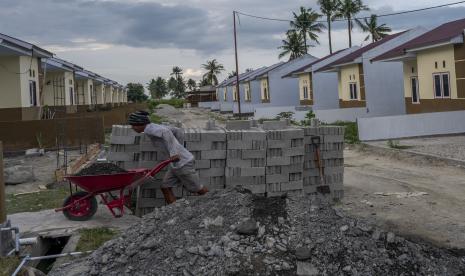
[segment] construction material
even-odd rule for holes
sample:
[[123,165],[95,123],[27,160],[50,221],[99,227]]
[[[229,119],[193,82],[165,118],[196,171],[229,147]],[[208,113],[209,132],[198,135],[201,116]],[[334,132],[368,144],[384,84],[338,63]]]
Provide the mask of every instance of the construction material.
[[75,176],[81,176],[102,175],[106,175],[122,173],[128,172],[114,164],[110,163],[94,163],[89,166],[76,173]]
[[265,198],[246,193],[242,190],[226,189],[209,193],[203,197],[180,200],[173,204],[156,210],[113,240],[107,242],[88,257],[81,258],[55,268],[49,275],[53,276],[98,275],[295,275],[299,272],[311,272],[315,275],[420,275],[461,275],[465,269],[465,260],[450,253],[422,242],[412,242],[390,232],[386,232],[365,221],[348,217],[342,212],[326,205],[315,206],[315,202],[309,197],[298,195],[290,195],[286,198]]

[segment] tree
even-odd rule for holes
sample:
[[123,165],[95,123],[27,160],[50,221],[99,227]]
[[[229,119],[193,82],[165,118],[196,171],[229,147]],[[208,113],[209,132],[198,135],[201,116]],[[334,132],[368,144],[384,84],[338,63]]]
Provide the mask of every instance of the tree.
[[326,17],[328,32],[329,46],[330,54],[332,54],[333,53],[332,48],[331,25],[338,13],[339,7],[341,4],[340,0],[318,0],[318,2],[321,11]]
[[356,19],[356,21],[357,25],[361,28],[363,32],[368,32],[369,34],[365,39],[365,41],[369,40],[371,35],[372,42],[378,41],[388,35],[388,33],[392,31],[391,28],[386,25],[387,24],[378,25],[377,20],[377,15],[372,14],[369,20],[365,17],[363,21]]
[[214,60],[209,61],[207,60],[206,64],[202,64],[202,68],[207,71],[203,76],[203,78],[208,80],[210,85],[217,85],[218,83],[217,75],[221,73],[221,72],[225,70],[223,65],[218,63],[215,58]]
[[174,88],[171,93],[172,97],[178,99],[182,99],[186,97],[187,96],[186,89],[186,85],[184,80],[181,75],[179,78],[175,79],[175,83]]
[[175,77],[175,79],[178,79],[181,75],[182,77],[183,71],[182,73],[183,69],[178,66],[176,66],[172,68],[172,73],[170,75]]
[[311,9],[311,8],[307,9],[303,7],[300,7],[300,15],[293,12],[294,20],[295,21],[291,21],[290,25],[303,37],[306,53],[308,53],[307,36],[310,38],[310,41],[313,41],[319,44],[318,37],[318,33],[321,33],[325,26],[321,23],[317,22],[321,15]]
[[231,71],[228,75],[228,79],[236,76],[237,75],[236,71]]
[[209,80],[205,78],[204,78],[200,81],[199,82],[199,86],[206,86],[210,85]]
[[337,16],[341,18],[347,19],[348,26],[349,42],[349,47],[352,47],[352,39],[351,32],[353,28],[353,25],[352,20],[355,15],[362,11],[370,10],[367,6],[363,4],[362,0],[341,0],[341,5],[340,3],[338,14]]
[[159,77],[156,78],[158,79],[152,79],[149,84],[148,82],[147,89],[149,90],[150,94],[153,99],[160,99],[167,95],[168,94],[168,90],[167,83],[163,78]]
[[144,87],[142,84],[138,83],[128,83],[126,87],[127,89],[127,93],[128,101],[137,102],[142,102],[147,100],[149,98],[148,97],[144,92]]
[[187,82],[187,86],[190,91],[195,91],[195,90],[197,86],[197,84],[195,80],[191,79],[190,78]]
[[285,56],[290,55],[289,61],[290,60],[292,60],[306,54],[306,47],[305,47],[303,38],[300,33],[294,30],[289,30],[286,35],[287,35],[287,40],[282,40],[283,45],[277,48],[283,50],[279,55],[280,59],[284,57]]

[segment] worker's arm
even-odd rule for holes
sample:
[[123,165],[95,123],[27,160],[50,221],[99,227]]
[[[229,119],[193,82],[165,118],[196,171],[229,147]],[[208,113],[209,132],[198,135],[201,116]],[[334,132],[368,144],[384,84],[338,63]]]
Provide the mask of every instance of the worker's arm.
[[176,144],[177,146],[178,142],[172,132],[168,129],[165,129],[162,134],[162,138],[169,153],[170,157],[175,158],[173,157],[178,157],[179,159],[179,153],[177,149],[176,148]]

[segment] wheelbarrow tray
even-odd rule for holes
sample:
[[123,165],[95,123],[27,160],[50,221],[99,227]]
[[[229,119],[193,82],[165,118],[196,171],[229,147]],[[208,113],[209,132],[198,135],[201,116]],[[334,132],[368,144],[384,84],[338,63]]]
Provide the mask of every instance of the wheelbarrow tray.
[[145,175],[149,170],[145,169],[135,169],[127,172],[115,174],[101,175],[74,176],[69,176],[65,177],[65,178],[85,191],[94,194],[104,193],[116,190],[120,190],[124,188]]

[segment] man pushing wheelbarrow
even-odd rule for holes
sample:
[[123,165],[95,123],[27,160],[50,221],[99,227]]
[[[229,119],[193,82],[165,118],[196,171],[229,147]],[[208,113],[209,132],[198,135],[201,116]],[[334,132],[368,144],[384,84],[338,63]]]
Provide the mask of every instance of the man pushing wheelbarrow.
[[[132,129],[138,133],[144,133],[155,143],[162,141],[169,154],[171,159],[178,159],[179,161],[170,163],[169,168],[162,182],[161,189],[167,204],[171,204],[177,200],[173,193],[172,188],[182,185],[190,192],[200,195],[204,195],[208,192],[207,188],[199,183],[199,176],[194,167],[194,156],[185,148],[181,145],[172,132],[167,126],[151,123],[148,117],[149,113],[142,111],[138,111],[129,115],[128,124],[132,126]],[[145,182],[143,181],[135,181],[130,187],[133,189]]]

